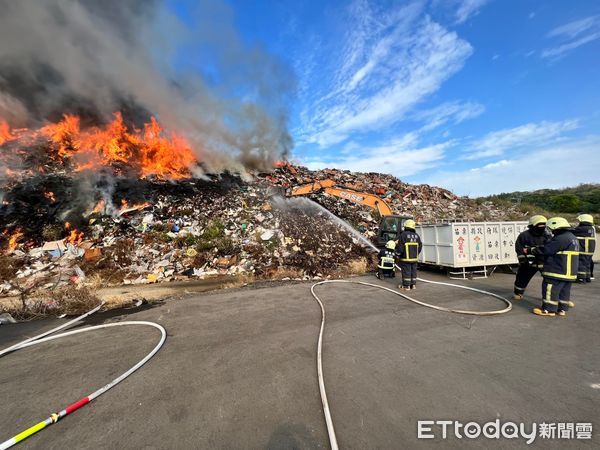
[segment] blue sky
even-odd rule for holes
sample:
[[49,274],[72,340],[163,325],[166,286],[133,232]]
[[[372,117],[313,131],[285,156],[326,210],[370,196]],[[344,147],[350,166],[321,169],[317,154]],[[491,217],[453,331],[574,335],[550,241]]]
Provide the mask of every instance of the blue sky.
[[260,1],[230,0],[228,4],[237,31],[246,45],[264,48],[288,66],[296,88],[289,100],[289,127],[295,143],[292,159],[311,168],[333,167],[362,171],[388,172],[410,182],[441,185],[466,196],[509,191],[575,185],[581,182],[600,182],[600,2],[593,0],[481,0],[353,1]]

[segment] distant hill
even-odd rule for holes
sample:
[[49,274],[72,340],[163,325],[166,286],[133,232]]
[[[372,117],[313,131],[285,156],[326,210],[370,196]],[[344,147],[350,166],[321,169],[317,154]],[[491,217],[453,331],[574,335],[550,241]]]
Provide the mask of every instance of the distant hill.
[[579,213],[587,213],[595,215],[600,213],[600,184],[581,184],[580,186],[561,189],[545,189],[528,192],[516,192],[506,193],[485,197],[485,200],[493,201],[508,202],[536,207],[554,213],[559,213],[571,215],[575,215]]

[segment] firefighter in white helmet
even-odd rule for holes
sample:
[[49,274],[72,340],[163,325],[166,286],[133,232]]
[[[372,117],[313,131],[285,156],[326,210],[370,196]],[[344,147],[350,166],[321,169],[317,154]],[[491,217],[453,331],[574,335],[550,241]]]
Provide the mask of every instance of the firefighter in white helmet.
[[408,219],[403,223],[404,230],[399,234],[396,248],[396,252],[399,258],[399,264],[402,274],[402,284],[397,286],[402,290],[416,289],[417,267],[418,256],[422,249],[422,244],[420,236],[415,232],[416,224],[414,220]]
[[579,244],[568,221],[561,217],[555,217],[547,220],[547,226],[552,232],[554,236],[544,247],[535,247],[530,250],[535,255],[542,255],[544,259],[543,269],[542,298],[542,308],[534,308],[532,313],[542,316],[564,316],[571,305],[570,296],[571,285],[577,278],[579,259]]
[[390,277],[395,277],[395,260],[396,252],[395,254],[396,242],[393,240],[389,240],[386,244],[385,248],[380,250],[378,257],[378,270],[376,274],[376,278],[383,279],[386,275]]
[[578,281],[586,283],[591,281],[592,274],[593,260],[592,261],[596,246],[596,235],[594,225],[594,217],[588,214],[581,214],[576,218],[579,222],[578,226],[573,231],[579,242],[580,251],[579,258]]
[[542,247],[551,239],[552,235],[546,228],[547,218],[541,215],[535,215],[530,218],[528,228],[520,233],[515,243],[515,250],[518,258],[519,264],[514,285],[514,291],[513,300],[522,300],[524,292],[533,276],[539,271],[541,273],[543,266],[543,257],[540,255],[534,255],[526,250],[535,247]]

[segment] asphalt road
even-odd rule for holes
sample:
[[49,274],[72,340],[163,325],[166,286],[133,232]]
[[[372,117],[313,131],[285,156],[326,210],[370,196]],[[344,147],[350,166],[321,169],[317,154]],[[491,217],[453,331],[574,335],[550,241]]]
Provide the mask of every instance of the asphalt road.
[[[599,448],[600,432],[600,282],[574,286],[572,299],[578,306],[565,318],[540,318],[528,312],[537,302],[542,281],[536,276],[524,300],[505,316],[476,318],[445,313],[418,306],[389,293],[355,285],[331,285],[318,288],[327,310],[324,351],[324,373],[340,448],[525,448],[525,439],[457,439],[453,433],[441,440],[441,429],[436,429],[437,439],[417,440],[417,420],[499,421],[530,422],[593,422],[593,441],[537,439],[529,448]],[[328,443],[318,390],[315,357],[321,310],[309,294],[310,284],[297,284],[255,289],[242,289],[167,301],[152,308],[100,315],[93,321],[148,320],[163,324],[170,334],[164,347],[146,366],[96,401],[24,442],[22,448],[157,448],[263,449],[328,448]],[[0,358],[0,442],[100,387],[142,358],[159,339],[156,330],[133,327],[118,327],[44,344]],[[495,309],[503,306],[499,300],[460,290],[421,284],[413,296],[428,302],[446,306],[475,309]],[[56,320],[0,327],[0,348],[56,325]],[[511,275],[496,274],[490,279],[463,283],[510,296],[513,280]],[[427,278],[449,281],[438,274],[422,273]]]

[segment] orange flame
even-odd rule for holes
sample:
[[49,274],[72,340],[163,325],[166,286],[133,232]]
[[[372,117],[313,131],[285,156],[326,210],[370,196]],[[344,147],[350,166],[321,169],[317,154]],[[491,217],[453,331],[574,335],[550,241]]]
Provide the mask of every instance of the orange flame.
[[[11,252],[17,249],[19,239],[24,236],[24,234],[20,228],[17,228],[9,237],[8,247],[8,251]],[[10,233],[6,230],[2,233],[6,236]]]
[[70,223],[69,222],[65,222],[65,228],[69,233],[69,234],[65,239],[66,242],[69,243],[73,245],[77,245],[82,242],[84,237],[84,233],[79,231],[75,228],[71,229],[72,228]]
[[126,199],[122,199],[121,202],[121,207],[119,211],[119,215],[121,215],[127,212],[129,212],[144,209],[152,205],[148,202],[146,202],[134,204],[130,206],[128,201]]
[[40,132],[48,137],[53,142],[58,145],[58,155],[56,156],[63,157],[70,156],[76,152],[76,140],[80,133],[80,120],[78,116],[65,114],[62,121],[56,124],[48,125],[40,129]]
[[11,132],[9,124],[4,120],[0,118],[0,145],[4,144],[3,143],[8,141],[14,139],[14,137]]
[[56,201],[55,194],[51,191],[47,191],[49,192],[44,192],[44,197],[52,202],[54,202]]
[[92,211],[92,213],[99,213],[103,211],[105,207],[106,203],[104,199],[101,199],[96,205]]
[[47,125],[40,130],[41,134],[49,139],[56,147],[56,159],[71,158],[78,171],[98,168],[116,163],[126,163],[137,169],[141,178],[153,175],[161,179],[180,179],[190,175],[190,169],[197,161],[191,148],[184,138],[174,133],[166,134],[154,117],[144,127],[143,131],[137,130],[129,131],[120,113],[115,113],[114,121],[103,127],[92,127],[82,131],[79,117],[65,114],[60,122]]

